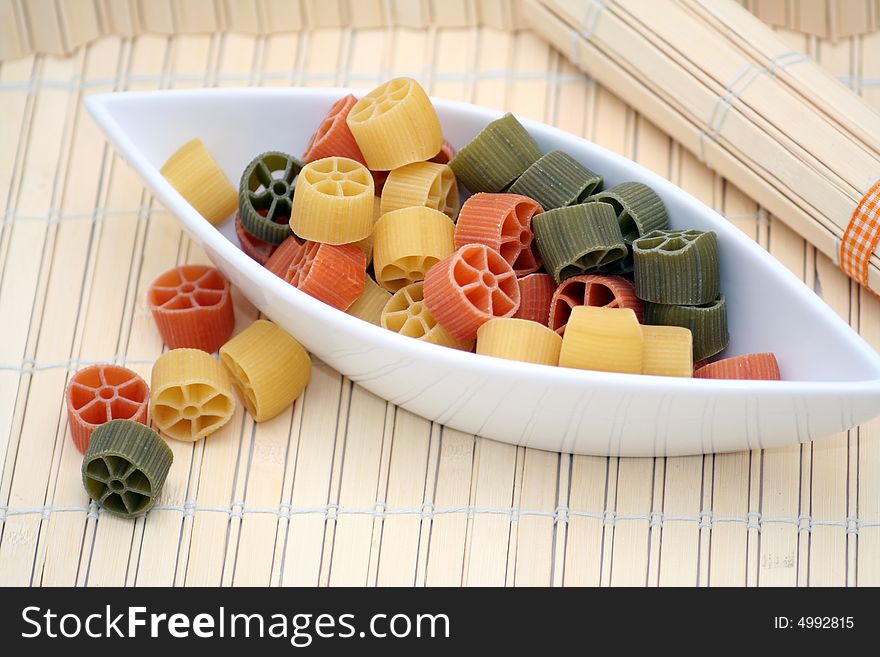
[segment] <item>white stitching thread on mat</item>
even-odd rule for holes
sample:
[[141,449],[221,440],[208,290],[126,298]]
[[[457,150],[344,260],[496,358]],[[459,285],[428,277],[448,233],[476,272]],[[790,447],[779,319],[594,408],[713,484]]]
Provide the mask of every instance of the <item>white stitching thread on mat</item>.
[[[378,519],[402,515],[414,515],[426,520],[445,515],[463,515],[470,520],[479,515],[494,515],[507,516],[513,523],[525,517],[547,517],[555,523],[568,523],[579,517],[601,520],[604,526],[613,527],[619,522],[632,521],[644,521],[651,527],[663,527],[666,523],[683,522],[697,523],[699,528],[712,529],[716,524],[737,523],[746,525],[747,529],[760,531],[765,524],[793,525],[799,532],[812,532],[815,527],[840,527],[848,534],[859,534],[860,529],[880,527],[880,520],[862,519],[852,516],[840,520],[818,519],[806,514],[795,517],[766,517],[758,512],[750,512],[745,516],[719,515],[707,509],[695,515],[677,515],[655,510],[648,513],[619,513],[611,508],[601,512],[575,510],[561,504],[554,510],[523,509],[515,506],[498,508],[473,506],[435,507],[433,503],[427,502],[418,507],[387,508],[385,502],[376,502],[372,508],[349,508],[331,504],[308,507],[293,507],[285,503],[272,507],[249,507],[239,499],[228,505],[204,505],[188,499],[183,504],[157,504],[152,511],[177,511],[187,518],[199,512],[210,513],[224,513],[240,520],[251,514],[266,514],[288,519],[298,515],[323,515],[325,520],[335,520],[344,515],[366,515]],[[37,515],[47,520],[54,513],[82,512],[95,519],[103,513],[93,501],[86,505],[49,505],[25,508],[10,508],[0,504],[0,523],[17,516]]]

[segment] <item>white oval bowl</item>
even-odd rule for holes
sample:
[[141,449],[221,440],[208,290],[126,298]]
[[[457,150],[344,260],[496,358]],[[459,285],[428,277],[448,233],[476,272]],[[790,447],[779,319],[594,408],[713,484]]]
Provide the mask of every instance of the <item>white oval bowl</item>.
[[[333,309],[285,283],[245,255],[238,246],[230,218],[217,230],[195,211],[158,172],[163,163],[184,141],[200,136],[235,185],[244,167],[257,153],[276,149],[299,155],[329,108],[349,89],[249,88],[99,94],[86,99],[87,107],[110,140],[211,259],[255,306],[301,341],[316,356],[368,390],[423,417],[469,433],[529,447],[583,454],[633,456],[672,455],[752,449],[806,441],[846,429],[880,414],[880,357],[844,321],[776,260],[718,214],[665,179],[608,150],[545,124],[521,120],[544,150],[562,149],[605,178],[606,188],[631,179],[648,184],[664,199],[673,227],[716,231],[721,255],[722,291],[727,297],[731,342],[723,356],[768,351],[777,353],[785,380],[780,382],[687,379],[593,372],[528,364],[462,352],[403,337]],[[446,138],[459,148],[502,112],[434,98]]]

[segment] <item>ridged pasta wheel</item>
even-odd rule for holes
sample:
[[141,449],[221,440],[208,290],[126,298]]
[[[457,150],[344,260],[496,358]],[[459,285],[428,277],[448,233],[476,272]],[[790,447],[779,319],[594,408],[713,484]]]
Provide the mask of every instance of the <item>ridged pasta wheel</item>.
[[308,353],[296,340],[275,324],[266,320],[257,320],[219,349],[221,360],[226,367],[248,411],[257,423],[274,418],[292,404],[302,393],[311,378],[311,363]]
[[429,160],[430,162],[434,162],[442,164],[449,164],[456,155],[456,149],[444,138],[442,141],[441,149],[434,157]]
[[106,422],[116,419],[127,419],[146,424],[149,401],[149,389],[145,381],[136,373],[126,368],[110,364],[100,364],[87,367],[75,373],[68,384],[65,396],[69,427],[74,444],[81,453],[86,452],[92,432]]
[[670,222],[663,202],[653,189],[643,183],[633,182],[626,182],[595,194],[586,199],[585,203],[600,202],[609,204],[617,216],[621,232],[627,244],[631,244],[637,238],[655,230],[666,229]]
[[363,290],[366,273],[366,257],[362,250],[353,244],[333,245],[307,241],[296,253],[288,269],[285,280],[301,291],[339,310],[346,311],[354,302]]
[[189,202],[191,206],[211,223],[216,225],[235,211],[238,205],[238,196],[234,187],[223,172],[201,139],[195,138],[180,147],[163,165],[160,172],[181,195]]
[[365,278],[364,289],[352,305],[348,308],[347,313],[353,316],[378,326],[381,326],[381,317],[383,309],[392,296],[391,292],[381,287],[368,275]]
[[452,219],[459,211],[459,199],[458,186],[454,175],[448,165],[429,162],[416,162],[391,171],[383,188],[381,199],[381,214],[412,206],[425,206],[442,212]]
[[207,352],[214,352],[231,336],[235,321],[229,282],[217,269],[202,265],[185,265],[165,272],[154,281],[148,291],[148,305],[165,344],[172,349],[181,348],[200,349]]
[[362,250],[366,257],[366,264],[368,268],[372,262],[373,257],[374,232],[375,226],[381,216],[381,209],[380,200],[377,196],[374,203],[373,224],[373,228],[368,236],[363,239],[353,243],[356,246]]
[[615,308],[629,308],[633,310],[640,324],[644,321],[643,302],[636,296],[633,284],[627,279],[618,276],[596,275],[581,275],[564,280],[555,291],[551,301],[549,315],[549,326],[560,335],[564,335],[565,329],[573,308],[579,306],[589,306]]
[[522,195],[501,193],[477,193],[469,198],[463,205],[455,227],[455,245],[457,249],[467,244],[477,243],[483,244],[496,251],[511,265],[518,277],[537,271],[541,265],[541,259],[536,247],[532,230],[532,218],[543,211],[540,205],[532,199]]
[[[278,245],[263,241],[249,233],[241,221],[240,212],[235,215],[235,231],[242,251],[261,265],[265,265],[268,260],[276,249]],[[285,224],[288,224],[289,219],[285,218]]]
[[690,330],[693,337],[693,358],[695,362],[708,358],[722,351],[729,343],[726,303],[724,295],[720,295],[717,299],[707,304],[694,306],[645,303],[645,323],[651,325],[681,326]]
[[424,290],[426,305],[438,322],[457,340],[474,340],[480,326],[495,317],[511,317],[520,305],[519,287],[514,271],[502,256],[483,244],[469,244],[460,248],[428,271],[425,279]]
[[772,353],[755,353],[742,355],[724,359],[709,363],[697,368],[694,373],[695,378],[718,379],[753,380],[780,380],[781,376],[778,362],[776,356]]
[[691,377],[693,373],[693,354],[692,335],[689,329],[675,326],[653,326],[647,325],[642,327],[643,343],[643,364],[642,373],[646,375],[685,377]]
[[144,425],[130,420],[118,419],[109,422],[96,429],[82,463],[81,470],[83,485],[89,496],[103,509],[115,515],[132,518],[144,515],[153,507],[161,491],[173,461],[173,452],[155,431]]
[[558,286],[550,275],[542,273],[535,273],[519,278],[520,300],[520,305],[513,317],[537,322],[549,327],[551,301]]
[[266,268],[280,278],[285,279],[291,263],[299,251],[303,248],[304,242],[296,236],[292,235],[279,245],[265,263]]
[[186,442],[194,442],[215,432],[229,421],[234,413],[235,405],[232,383],[226,369],[206,352],[194,349],[177,349],[167,352],[158,358],[153,366],[151,382],[151,416],[156,427],[165,435],[173,439]]
[[641,374],[643,365],[643,341],[642,328],[632,310],[628,308],[605,308],[590,306],[580,306],[573,309],[563,338],[559,364],[564,367],[601,371]]
[[[294,194],[294,181],[304,165],[295,158],[279,151],[270,151],[259,155],[250,162],[243,172],[239,188],[239,204],[242,223],[249,233],[262,240],[274,244],[279,244],[290,236],[289,220],[292,212],[292,201]],[[289,218],[287,224],[278,222],[285,217]]]
[[441,212],[425,207],[410,207],[383,214],[374,228],[373,263],[376,280],[381,286],[393,292],[413,282],[423,280],[430,269],[454,251],[454,225],[451,219]]
[[696,230],[678,231],[665,231],[657,230],[635,240],[632,244],[635,268],[634,280],[636,293],[643,300],[658,303],[684,305],[699,305],[710,302],[718,296],[720,289],[720,263],[715,233]]
[[387,171],[415,162],[428,160],[439,153],[443,139],[439,120],[431,102],[421,85],[413,79],[402,77],[390,80],[361,98],[348,114],[347,123],[370,169]]
[[490,123],[475,137],[456,154],[450,165],[458,180],[473,193],[482,192],[497,193],[506,188],[541,157],[543,153],[537,143],[513,115],[509,113]]
[[581,202],[602,186],[603,178],[585,167],[564,152],[556,150],[544,155],[533,164],[509,187],[508,192],[527,196],[533,199],[546,210],[562,207]]
[[313,161],[333,156],[345,157],[366,164],[365,160],[347,124],[346,120],[351,109],[357,102],[357,98],[349,93],[334,104],[327,115],[311,138],[303,156],[303,162],[307,164]]
[[431,343],[467,351],[471,351],[473,347],[473,340],[459,340],[454,337],[438,323],[426,305],[424,299],[424,283],[420,281],[406,286],[397,291],[387,302],[382,311],[380,318],[382,327],[403,335]]
[[479,328],[477,334],[476,353],[506,359],[554,366],[558,365],[562,338],[543,324],[527,320],[512,318],[497,318],[488,321]]
[[356,242],[368,236],[372,229],[374,212],[373,207],[375,200],[373,179],[366,167],[357,161],[341,157],[330,157],[308,163],[301,171],[295,191],[290,226],[294,233],[302,239],[334,245]]

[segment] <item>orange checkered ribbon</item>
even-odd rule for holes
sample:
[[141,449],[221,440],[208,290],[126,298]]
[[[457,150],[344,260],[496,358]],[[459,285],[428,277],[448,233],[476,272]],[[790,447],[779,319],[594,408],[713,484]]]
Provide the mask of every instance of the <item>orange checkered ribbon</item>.
[[856,208],[844,234],[840,248],[840,267],[843,272],[864,286],[868,287],[868,268],[869,262],[880,241],[880,179],[869,189]]

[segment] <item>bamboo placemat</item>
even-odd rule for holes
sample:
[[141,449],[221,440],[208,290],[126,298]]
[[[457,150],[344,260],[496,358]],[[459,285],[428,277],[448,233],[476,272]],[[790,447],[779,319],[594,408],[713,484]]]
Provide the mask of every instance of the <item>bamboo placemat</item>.
[[[880,346],[880,301],[851,282],[827,259],[610,93],[583,76],[534,34],[473,28],[319,29],[265,36],[222,34],[100,39],[66,59],[42,55],[0,64],[0,447],[0,583],[47,585],[390,585],[880,585],[880,421],[812,444],[734,454],[648,459],[575,457],[509,446],[443,428],[387,404],[316,361],[313,383],[292,411],[258,427],[240,414],[218,434],[195,445],[172,443],[176,459],[158,507],[145,520],[121,521],[90,507],[79,480],[80,457],[68,435],[61,395],[70,373],[86,362],[117,361],[145,374],[163,347],[144,304],[144,289],[157,274],[179,263],[207,261],[108,146],[80,103],[83,95],[110,90],[252,85],[370,86],[392,75],[415,75],[433,94],[514,111],[592,139],[661,173],[720,211],[798,274],[875,346]],[[829,44],[790,33],[785,37],[880,107],[880,33]],[[254,309],[238,298],[237,313],[241,325],[256,317]]]

